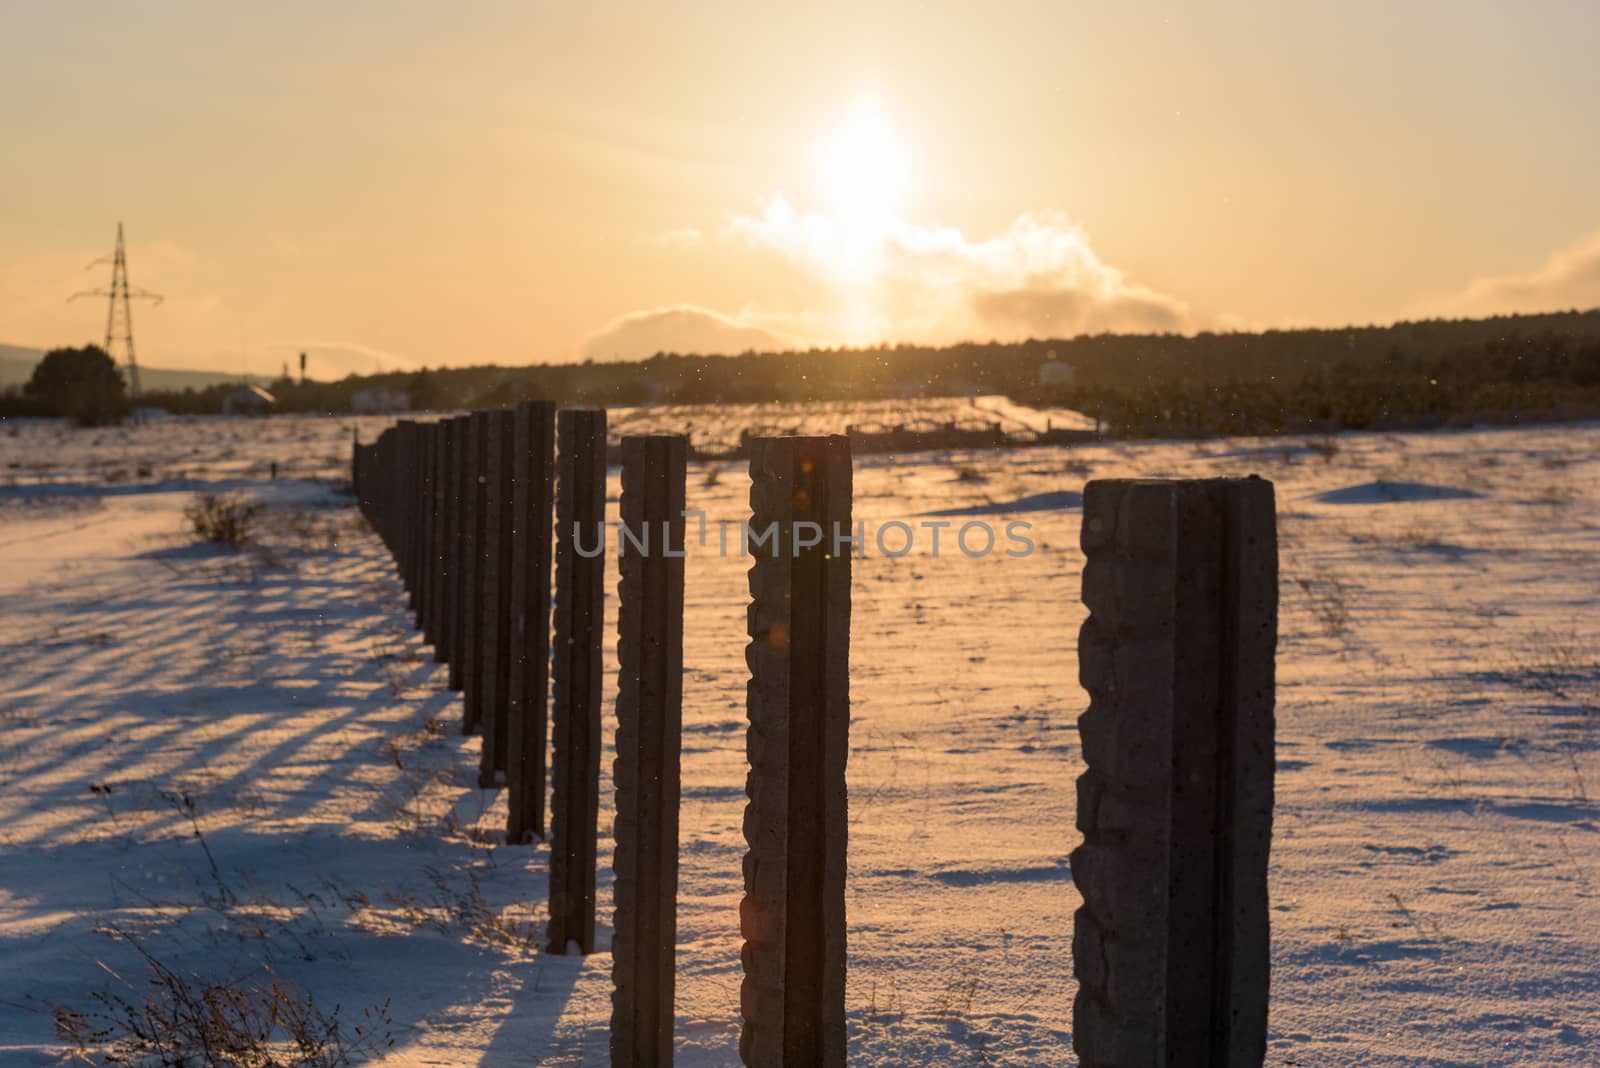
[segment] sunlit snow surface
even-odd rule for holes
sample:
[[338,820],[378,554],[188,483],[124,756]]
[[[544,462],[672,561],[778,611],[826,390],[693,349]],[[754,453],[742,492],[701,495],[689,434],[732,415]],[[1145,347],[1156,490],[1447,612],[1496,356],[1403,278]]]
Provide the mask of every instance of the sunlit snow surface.
[[[926,538],[901,559],[870,551],[854,568],[848,1002],[852,1064],[1069,1064],[1074,780],[1078,773],[1079,498],[1087,478],[1261,474],[1277,483],[1282,543],[1278,809],[1273,863],[1274,983],[1270,1064],[1576,1064],[1600,1058],[1600,426],[863,457],[856,464],[856,516],[868,522],[1031,523],[1031,556],[929,554]],[[180,420],[112,431],[0,426],[0,1064],[55,1063],[61,1056],[46,1005],[88,1006],[98,989],[143,997],[147,972],[121,931],[169,966],[216,979],[250,975],[264,965],[346,1017],[391,998],[395,1064],[606,1064],[610,957],[550,958],[537,949],[548,850],[498,843],[504,800],[475,788],[477,741],[459,735],[460,703],[410,624],[391,564],[330,481],[345,474],[353,419]],[[715,527],[688,562],[677,1032],[681,1065],[737,1064],[747,560],[718,556]],[[236,553],[195,547],[180,514],[195,491],[217,488],[256,493],[268,504],[257,549]],[[732,465],[691,467],[689,497],[713,522],[745,515],[748,480]],[[609,917],[609,853],[602,819],[601,910]],[[367,441],[388,419],[360,420]]]

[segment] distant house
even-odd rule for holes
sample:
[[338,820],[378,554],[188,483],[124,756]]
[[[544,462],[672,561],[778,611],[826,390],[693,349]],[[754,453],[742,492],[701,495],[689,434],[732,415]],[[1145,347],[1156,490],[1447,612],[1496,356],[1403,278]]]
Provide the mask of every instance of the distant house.
[[222,402],[222,413],[228,415],[243,414],[260,415],[269,413],[277,404],[273,394],[258,386],[246,384],[225,395]]
[[1075,375],[1074,369],[1070,364],[1052,359],[1042,364],[1038,370],[1037,379],[1039,386],[1073,386]]
[[384,413],[403,412],[410,409],[410,396],[403,391],[380,388],[373,388],[354,392],[351,401],[352,411],[360,413]]

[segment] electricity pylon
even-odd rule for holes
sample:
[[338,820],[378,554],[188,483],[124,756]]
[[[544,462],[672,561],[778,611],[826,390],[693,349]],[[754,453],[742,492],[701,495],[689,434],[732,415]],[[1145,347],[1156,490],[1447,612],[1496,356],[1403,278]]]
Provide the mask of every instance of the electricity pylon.
[[[116,343],[120,341],[125,351],[125,361],[128,369],[131,405],[136,419],[141,391],[133,334],[130,300],[135,299],[149,299],[157,306],[164,298],[160,295],[129,285],[122,224],[119,220],[114,255],[108,259],[113,268],[110,288],[82,291],[69,297],[69,302],[84,297],[108,297],[109,302],[104,350],[116,361]],[[108,260],[103,257],[88,265],[87,270],[105,264]]]

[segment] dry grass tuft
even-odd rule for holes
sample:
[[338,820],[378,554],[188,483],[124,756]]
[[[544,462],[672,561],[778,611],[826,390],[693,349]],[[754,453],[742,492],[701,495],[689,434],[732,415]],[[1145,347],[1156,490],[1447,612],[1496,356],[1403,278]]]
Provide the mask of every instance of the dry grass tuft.
[[1502,681],[1528,689],[1549,693],[1555,696],[1569,698],[1584,692],[1592,692],[1600,683],[1600,662],[1593,648],[1573,630],[1541,630],[1532,632],[1498,675]]
[[1348,633],[1351,621],[1351,614],[1348,602],[1348,585],[1328,574],[1318,574],[1308,578],[1300,578],[1295,581],[1306,597],[1309,609],[1327,636],[1337,638],[1342,637]]
[[115,932],[142,956],[150,975],[139,989],[111,972],[130,992],[126,995],[105,991],[92,993],[93,1008],[85,1010],[57,1004],[49,1005],[57,1036],[85,1062],[97,1053],[110,1063],[185,1068],[190,1065],[229,1066],[233,1068],[345,1068],[377,1058],[393,1047],[388,1001],[362,1010],[358,1020],[345,1022],[338,1006],[326,1012],[308,995],[265,970],[259,980],[219,980],[180,972],[164,964],[125,932]]

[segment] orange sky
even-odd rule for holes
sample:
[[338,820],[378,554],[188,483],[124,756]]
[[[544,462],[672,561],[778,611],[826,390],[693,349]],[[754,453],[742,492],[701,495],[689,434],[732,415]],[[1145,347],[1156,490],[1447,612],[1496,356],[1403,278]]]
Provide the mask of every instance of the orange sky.
[[1088,330],[1327,324],[1600,305],[1600,18],[1591,4],[1203,4],[1182,12],[1101,4],[653,5],[601,15],[567,4],[116,5],[65,2],[0,6],[0,342],[44,346],[100,339],[104,308],[64,297],[105,280],[82,265],[109,251],[118,218],[127,223],[133,281],[167,296],[162,307],[134,309],[144,363],[271,372],[308,348],[314,375],[423,364],[512,363],[800,344],[1063,335]]

